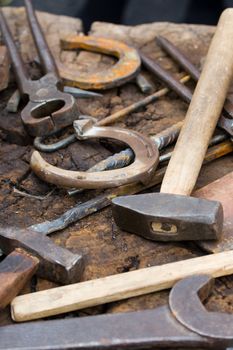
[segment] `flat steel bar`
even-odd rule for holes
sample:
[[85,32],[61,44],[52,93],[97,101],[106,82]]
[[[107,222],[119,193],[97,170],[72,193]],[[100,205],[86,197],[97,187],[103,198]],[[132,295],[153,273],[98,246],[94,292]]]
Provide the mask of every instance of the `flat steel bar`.
[[75,349],[79,350],[126,349],[141,349],[159,347],[167,348],[168,347],[209,347],[214,345],[213,341],[206,337],[202,337],[190,331],[183,326],[172,316],[168,306],[164,306],[156,309],[118,314],[104,315],[75,318],[25,323],[2,327],[0,327],[0,350],[8,350],[12,349],[23,350],[44,350],[51,349],[62,350]]

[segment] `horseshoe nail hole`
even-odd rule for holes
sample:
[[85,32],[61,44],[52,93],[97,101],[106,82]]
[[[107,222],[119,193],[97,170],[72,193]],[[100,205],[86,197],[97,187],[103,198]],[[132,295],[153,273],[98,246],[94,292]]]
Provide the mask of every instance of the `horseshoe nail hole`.
[[64,107],[65,103],[65,101],[61,100],[53,100],[42,103],[41,105],[39,105],[34,109],[31,112],[32,117],[38,119],[50,116],[55,112],[59,110]]

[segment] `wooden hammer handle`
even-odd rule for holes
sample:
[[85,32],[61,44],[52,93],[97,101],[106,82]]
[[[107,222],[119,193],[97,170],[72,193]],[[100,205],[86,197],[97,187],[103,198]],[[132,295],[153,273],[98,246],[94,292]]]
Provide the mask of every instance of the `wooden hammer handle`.
[[233,274],[233,251],[229,251],[221,253],[199,257],[177,262],[137,270],[79,283],[55,288],[34,293],[18,296],[12,301],[11,308],[12,318],[18,322],[36,319],[81,309],[141,295],[170,288],[179,280],[193,274],[208,274],[214,277],[219,277],[225,275]]
[[5,308],[20,291],[36,271],[39,263],[39,260],[35,257],[30,255],[22,249],[16,249],[3,260],[0,265],[0,309]]
[[161,188],[161,192],[174,194],[189,195],[192,191],[194,187],[211,137],[214,131],[223,106],[228,89],[232,78],[233,68],[233,9],[227,9],[222,13],[214,36],[211,43],[201,75],[195,90],[179,137],[165,175]]

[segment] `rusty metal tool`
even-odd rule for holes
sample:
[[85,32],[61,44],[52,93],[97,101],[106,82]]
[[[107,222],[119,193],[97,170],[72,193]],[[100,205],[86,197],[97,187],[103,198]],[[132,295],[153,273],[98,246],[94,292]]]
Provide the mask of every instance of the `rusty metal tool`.
[[[63,88],[63,92],[70,94],[76,98],[80,98],[84,99],[91,98],[99,98],[103,97],[103,95],[92,91],[84,90],[68,86],[64,86]],[[8,112],[15,113],[17,112],[21,99],[20,92],[17,88],[8,101],[6,108]]]
[[61,48],[67,50],[82,49],[107,54],[117,58],[118,62],[109,68],[102,71],[93,73],[94,72],[88,73],[76,72],[76,68],[74,65],[69,67],[64,66],[61,62],[58,62],[58,67],[61,78],[62,77],[66,84],[84,89],[106,89],[119,86],[136,77],[140,69],[141,61],[136,49],[127,45],[122,42],[110,39],[94,37],[95,36],[74,35],[70,35],[61,40]]
[[[186,57],[182,51],[167,39],[159,35],[156,39],[157,44],[176,61],[180,66],[181,67],[197,82],[200,76],[200,72],[192,62]],[[232,93],[228,93],[226,100],[224,104],[223,112],[225,116],[231,119],[233,118],[233,98]],[[233,129],[233,123],[232,125],[232,131]]]
[[[148,69],[163,82],[172,90],[176,92],[185,102],[190,103],[192,98],[193,93],[192,92],[188,87],[184,85],[179,83],[179,81],[172,76],[172,74],[160,67],[158,63],[141,53],[141,58],[143,63]],[[217,125],[219,127],[226,131],[229,135],[233,136],[233,119],[231,119],[227,117],[222,113],[222,114],[218,120]]]
[[99,172],[86,172],[66,170],[57,167],[50,164],[44,160],[38,151],[34,151],[32,154],[30,163],[33,171],[41,178],[46,181],[57,185],[58,186],[68,188],[108,188],[139,181],[144,182],[149,182],[155,170],[159,160],[159,155],[158,150],[154,143],[147,137],[134,131],[121,128],[101,127],[92,118],[83,116],[83,117],[73,123],[77,139],[83,140],[95,138],[111,138],[128,144],[133,151],[135,156],[134,162],[123,169],[117,169]]
[[[224,349],[233,344],[233,336],[232,332],[233,318],[231,314],[216,312],[210,312],[205,309],[203,303],[211,293],[214,281],[209,275],[193,275],[177,282],[170,292],[168,304],[154,309],[123,313],[71,318],[19,324],[0,327],[0,349],[8,350],[13,349],[25,350],[29,348],[33,350],[55,349],[59,350],[70,349],[134,349],[157,348],[207,348]],[[189,301],[184,303],[184,299]]]
[[1,264],[0,262],[0,308],[4,308],[15,297],[25,284],[35,272],[40,276],[56,282],[65,284],[74,282],[79,280],[83,270],[83,264],[82,255],[74,254],[63,248],[54,244],[51,240],[44,235],[40,235],[32,229],[24,229],[0,227],[0,245],[1,249],[5,254],[9,254]]
[[[204,66],[190,105],[180,134],[163,180],[160,194],[152,194],[117,198],[113,200],[113,215],[116,222],[122,229],[138,234],[149,239],[161,241],[194,240],[206,240],[219,238],[223,227],[223,209],[221,203],[216,201],[208,201],[204,199],[188,197],[194,188],[210,139],[214,131],[223,106],[233,73],[233,44],[230,38],[233,36],[233,9],[227,9],[222,13],[214,36],[211,43]],[[224,57],[220,61],[219,57]],[[214,75],[215,79],[211,79]]]
[[35,14],[30,0],[24,0],[28,20],[35,43],[36,44],[45,75],[38,80],[32,81],[28,76],[21,58],[18,52],[12,36],[2,11],[0,9],[0,26],[4,41],[8,48],[20,92],[23,96],[28,98],[28,102],[21,112],[21,118],[28,132],[33,136],[44,135],[69,125],[78,117],[78,108],[75,99],[69,94],[62,92],[62,82],[59,76],[57,67],[45,39]]
[[[226,276],[232,274],[233,268],[233,263],[232,261],[233,251],[224,252],[192,258],[156,266],[149,267],[124,273],[116,274],[96,279],[36,292],[19,296],[14,299],[11,304],[11,314],[14,321],[19,322],[28,321],[78,310],[89,307],[100,305],[141,295],[145,295],[151,293],[171,288],[178,281],[195,274],[208,274],[214,277]],[[191,300],[187,298],[183,300]]]

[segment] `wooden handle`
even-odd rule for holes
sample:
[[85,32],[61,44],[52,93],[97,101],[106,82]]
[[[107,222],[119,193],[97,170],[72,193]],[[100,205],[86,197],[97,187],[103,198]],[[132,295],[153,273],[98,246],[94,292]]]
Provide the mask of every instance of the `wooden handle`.
[[21,249],[17,249],[7,256],[0,265],[0,309],[2,309],[8,305],[19,292],[36,271],[39,261],[37,258],[30,255]]
[[227,9],[222,13],[214,36],[212,40],[200,78],[198,82],[187,113],[184,124],[171,159],[168,166],[161,188],[161,192],[174,194],[189,195],[192,191],[195,185],[209,142],[218,121],[232,77],[233,69],[233,9]]
[[170,288],[179,280],[194,274],[208,274],[214,277],[233,274],[233,251],[226,252],[194,258],[188,260],[166,264],[165,265],[146,268],[130,272],[115,275],[66,286],[24,295],[16,297],[12,302],[11,307],[12,318],[16,321],[26,321],[72,311],[132,297]]

